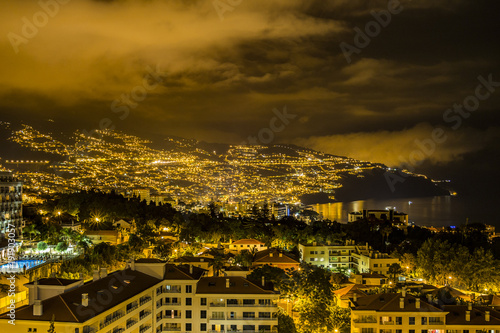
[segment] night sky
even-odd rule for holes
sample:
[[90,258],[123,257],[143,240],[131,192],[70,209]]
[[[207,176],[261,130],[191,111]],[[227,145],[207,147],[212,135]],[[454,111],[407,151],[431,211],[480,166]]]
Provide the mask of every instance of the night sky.
[[[293,143],[335,154],[397,166],[413,157],[418,161],[416,170],[438,177],[455,177],[477,171],[481,178],[470,176],[465,183],[479,185],[491,183],[500,160],[498,154],[500,94],[500,22],[500,2],[493,0],[420,0],[406,1],[350,0],[314,1],[308,0],[132,1],[46,0],[49,16],[37,1],[16,0],[0,3],[0,28],[2,35],[0,50],[0,109],[5,120],[23,120],[33,125],[51,119],[64,128],[92,130],[99,127],[102,119],[118,130],[137,135],[171,135],[213,142],[238,143],[270,126],[276,110],[290,114],[289,123],[274,133],[273,143]],[[416,141],[428,143],[436,129],[440,139],[426,154]],[[473,112],[457,113],[447,110],[466,101],[471,102]],[[494,83],[479,88],[481,100],[474,97],[481,77]],[[369,41],[355,38],[369,26]],[[357,50],[346,57],[340,45]],[[382,25],[376,23],[373,12],[386,22]]]

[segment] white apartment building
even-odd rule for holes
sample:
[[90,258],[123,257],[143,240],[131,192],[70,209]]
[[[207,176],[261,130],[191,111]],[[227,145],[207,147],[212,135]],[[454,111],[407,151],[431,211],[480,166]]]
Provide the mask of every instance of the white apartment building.
[[30,285],[30,304],[15,310],[15,326],[8,322],[13,319],[6,313],[0,315],[0,327],[9,327],[9,333],[46,333],[53,316],[57,333],[153,333],[186,332],[277,332],[278,321],[276,316],[278,293],[272,290],[268,285],[252,282],[242,277],[204,277],[206,271],[194,266],[169,264],[155,259],[143,259],[131,263],[128,269],[107,274],[105,269],[95,272],[93,280],[84,284],[82,280],[45,279]]
[[368,273],[387,274],[390,265],[394,263],[399,263],[399,259],[391,257],[387,254],[373,250],[368,244],[362,245],[356,245],[353,240],[348,240],[343,245],[327,243],[326,244],[313,242],[309,244],[299,244],[299,251],[301,255],[301,260],[310,264],[334,270],[339,269],[356,269],[361,273]]

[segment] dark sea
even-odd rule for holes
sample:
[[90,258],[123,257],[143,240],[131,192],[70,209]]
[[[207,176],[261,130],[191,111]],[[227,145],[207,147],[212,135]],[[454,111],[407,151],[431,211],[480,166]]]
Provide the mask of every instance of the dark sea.
[[360,211],[364,209],[383,209],[390,208],[409,214],[409,221],[415,223],[415,225],[440,227],[443,226],[459,226],[467,222],[472,223],[477,222],[494,225],[498,229],[500,229],[500,215],[495,214],[500,207],[493,207],[493,201],[486,201],[471,197],[449,196],[437,196],[433,197],[426,197],[380,200],[374,199],[311,205],[312,209],[321,214],[323,218],[343,223],[347,222],[349,212]]

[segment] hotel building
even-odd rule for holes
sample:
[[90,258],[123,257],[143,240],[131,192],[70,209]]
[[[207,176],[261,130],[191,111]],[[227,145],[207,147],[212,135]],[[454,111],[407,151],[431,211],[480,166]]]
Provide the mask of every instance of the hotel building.
[[22,183],[16,179],[10,171],[0,171],[0,238],[7,238],[4,233],[14,226],[16,233],[15,239],[18,240],[22,238],[22,230],[23,226],[22,213]]

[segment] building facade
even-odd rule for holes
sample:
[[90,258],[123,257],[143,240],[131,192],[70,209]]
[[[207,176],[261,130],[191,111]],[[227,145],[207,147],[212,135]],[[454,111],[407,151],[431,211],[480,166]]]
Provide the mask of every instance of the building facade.
[[[169,264],[155,259],[145,259],[130,263],[129,268],[108,274],[106,270],[96,271],[92,281],[48,279],[30,285],[30,304],[15,310],[15,325],[9,324],[9,312],[0,316],[0,327],[8,327],[11,333],[39,333],[46,332],[54,315],[55,328],[58,333],[141,333],[184,332],[243,332],[247,333],[268,332],[277,332],[277,302],[279,294],[263,281],[259,284],[242,277],[204,277],[206,271],[194,266]],[[55,286],[59,280],[63,286]]]
[[18,181],[10,171],[0,171],[0,238],[7,238],[5,232],[14,228],[16,231],[16,240],[22,239],[22,229],[24,226],[22,216],[22,182]]
[[365,210],[358,212],[352,212],[348,214],[348,222],[354,222],[360,220],[372,220],[389,221],[396,225],[403,226],[408,226],[408,214],[400,212],[398,212],[393,209],[387,209],[385,210]]
[[229,246],[229,251],[234,252],[240,252],[246,250],[250,252],[255,252],[265,250],[269,248],[262,242],[255,239],[240,239],[242,240],[233,241]]
[[447,305],[441,306],[432,302],[426,301],[408,294],[404,290],[400,293],[389,293],[377,294],[359,298],[355,297],[350,299],[351,307],[351,333],[358,333],[434,333],[451,333],[500,332],[500,313],[495,308],[483,306],[463,305]]
[[326,244],[321,243],[299,244],[299,251],[301,255],[301,260],[310,264],[334,270],[356,270],[361,273],[368,273],[387,274],[391,264],[396,263],[400,263],[399,259],[392,257],[387,254],[373,250],[368,244],[362,245],[357,245],[351,240],[347,240],[344,245],[326,243]]

